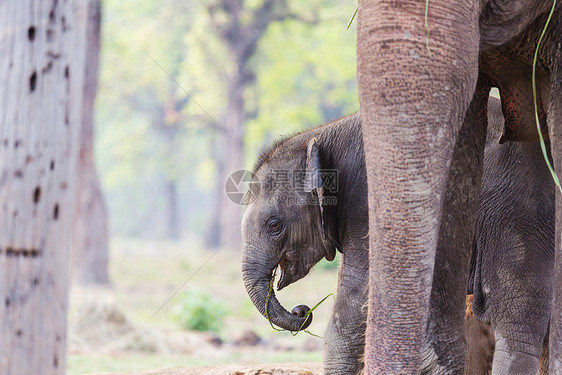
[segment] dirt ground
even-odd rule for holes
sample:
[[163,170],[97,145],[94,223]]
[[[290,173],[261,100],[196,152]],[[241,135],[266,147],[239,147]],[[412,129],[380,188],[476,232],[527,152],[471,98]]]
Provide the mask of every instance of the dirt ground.
[[[133,353],[162,355],[163,360],[160,365],[154,365],[152,370],[99,372],[78,372],[82,374],[147,375],[259,375],[321,375],[321,363],[247,364],[262,359],[266,351],[278,351],[291,353],[321,350],[321,341],[316,338],[310,338],[295,346],[288,345],[282,341],[263,340],[251,331],[237,337],[231,342],[222,342],[217,336],[207,333],[169,331],[142,326],[132,323],[113,303],[105,303],[98,301],[84,305],[77,313],[70,327],[69,337],[70,353],[75,354],[97,353],[118,358]],[[171,367],[175,364],[165,365],[167,356],[186,356],[212,359],[213,355],[227,355],[234,352],[243,352],[247,353],[238,365],[193,366],[185,367]],[[286,358],[298,361],[298,357]]]
[[[274,332],[250,301],[243,287],[238,263],[233,261],[231,254],[219,254],[192,281],[188,288],[198,288],[223,301],[230,309],[220,333],[183,330],[173,319],[174,300],[153,319],[148,319],[178,285],[208,258],[208,252],[193,251],[187,261],[182,246],[175,244],[170,248],[162,248],[161,244],[122,241],[116,245],[119,251],[114,251],[112,261],[112,288],[74,288],[71,297],[71,311],[69,322],[67,373],[73,375],[113,374],[118,375],[200,375],[273,375],[278,374],[321,375],[322,339],[304,334],[294,337],[286,332]],[[468,298],[465,323],[468,345],[468,375],[488,375],[491,368],[494,338],[490,327],[478,321],[471,313],[471,298]],[[338,270],[320,269],[304,280],[296,288],[284,290],[283,301],[288,306],[305,301],[318,301],[335,288]],[[322,336],[333,306],[331,298],[316,311],[314,333]],[[161,270],[166,270],[164,278]]]
[[[319,363],[300,363],[298,364],[272,364],[250,365],[233,365],[206,367],[173,368],[136,372],[115,373],[111,375],[322,375],[321,369],[322,365]],[[92,375],[106,375],[109,373],[97,373]]]
[[[124,315],[113,305],[98,302],[85,307],[71,326],[70,344],[74,351],[87,351],[104,349],[113,352],[125,351],[158,352],[165,355],[190,353],[197,356],[204,356],[221,346],[223,351],[242,348],[250,353],[254,359],[263,355],[264,345],[252,331],[229,345],[214,342],[213,337],[198,333],[163,332],[158,330],[142,328],[130,323]],[[257,364],[180,367],[163,368],[143,371],[91,373],[87,375],[111,374],[116,375],[321,375],[321,363],[284,363],[282,364]],[[471,312],[472,296],[467,299],[465,322],[468,346],[468,375],[485,375],[490,373],[493,353],[493,334],[489,326],[478,321]],[[277,346],[275,350],[282,350],[282,346]],[[319,350],[318,346],[308,350]],[[298,350],[305,350],[304,346]]]

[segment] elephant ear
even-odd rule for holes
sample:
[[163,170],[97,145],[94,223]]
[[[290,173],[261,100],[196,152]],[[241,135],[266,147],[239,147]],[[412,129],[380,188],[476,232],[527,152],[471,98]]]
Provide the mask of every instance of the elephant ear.
[[304,191],[314,193],[318,198],[323,236],[326,250],[326,259],[330,261],[334,259],[335,255],[335,249],[340,247],[338,241],[331,235],[324,217],[326,213],[323,206],[324,194],[323,182],[321,172],[321,166],[319,152],[319,148],[314,137],[307,142],[307,151],[306,168],[304,182]]
[[324,192],[321,174],[321,169],[319,153],[319,148],[314,137],[307,142],[307,151],[306,170],[304,182],[304,188],[305,192],[315,192],[318,197],[322,222],[322,226],[324,226],[323,209],[322,205],[323,197],[323,192]]

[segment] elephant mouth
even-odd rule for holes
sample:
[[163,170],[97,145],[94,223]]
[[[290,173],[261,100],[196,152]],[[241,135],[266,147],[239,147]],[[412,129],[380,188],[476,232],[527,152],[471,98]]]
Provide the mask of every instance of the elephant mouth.
[[279,280],[277,284],[277,290],[279,291],[307,275],[312,265],[299,266],[299,263],[291,261],[294,255],[289,252],[284,255],[281,260],[278,264],[280,271],[280,276]]
[[289,269],[289,265],[286,259],[287,258],[283,258],[279,264],[280,272],[281,272],[279,282],[278,280],[277,287],[278,292],[291,283],[289,272],[286,271]]

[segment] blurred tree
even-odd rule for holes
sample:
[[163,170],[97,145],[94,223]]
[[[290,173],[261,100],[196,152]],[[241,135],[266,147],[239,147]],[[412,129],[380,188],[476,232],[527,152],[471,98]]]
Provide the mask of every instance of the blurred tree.
[[[194,174],[186,144],[191,131],[198,131],[201,115],[185,116],[184,108],[190,104],[190,98],[177,82],[183,78],[189,77],[186,60],[189,50],[183,40],[190,29],[195,7],[189,2],[174,0],[166,0],[157,4],[146,0],[137,3],[135,7],[121,2],[108,2],[108,20],[105,24],[104,33],[109,41],[105,47],[106,54],[102,71],[102,88],[104,99],[102,103],[100,127],[102,132],[108,132],[112,140],[110,155],[104,149],[101,162],[116,174],[109,185],[116,184],[121,192],[126,192],[125,185],[129,187],[126,199],[130,200],[135,194],[154,195],[149,199],[139,197],[137,207],[128,206],[129,215],[125,217],[116,212],[117,220],[126,220],[135,227],[135,234],[149,233],[159,230],[165,238],[179,239],[181,235],[182,217],[180,207],[186,207],[180,200],[179,184],[183,177]],[[132,130],[121,134],[120,142],[114,143],[116,134],[111,127],[118,122],[121,127]],[[131,38],[130,29],[123,29],[124,20],[135,32],[136,38]],[[128,151],[124,160],[115,161],[123,151]],[[115,104],[121,107],[116,119]]]
[[[292,12],[287,0],[264,0],[260,2],[241,0],[213,0],[206,7],[210,17],[210,22],[212,29],[223,43],[228,54],[226,59],[228,67],[223,66],[222,70],[225,80],[224,85],[226,89],[226,106],[221,117],[223,128],[225,134],[219,147],[222,152],[218,164],[219,182],[223,186],[231,173],[244,168],[244,127],[248,118],[256,117],[257,113],[248,110],[246,103],[246,95],[249,87],[255,83],[256,77],[255,66],[249,63],[256,53],[259,42],[271,24],[289,19],[297,19],[308,22],[314,22],[314,18],[307,20]],[[220,193],[220,204],[216,206],[219,227],[215,229],[218,240],[216,244],[225,245],[228,241],[229,247],[239,249],[241,244],[240,229],[240,218],[241,208],[239,204],[231,201],[223,189]]]
[[313,26],[293,20],[274,24],[260,43],[259,53],[254,61],[257,79],[254,97],[255,106],[260,109],[258,116],[248,121],[246,129],[246,140],[247,150],[253,155],[257,154],[258,150],[278,136],[309,128],[338,118],[358,110],[355,58],[355,28],[345,29],[354,10],[353,4],[324,0],[318,11],[319,22]]
[[77,161],[78,157],[87,40],[85,18],[87,2],[76,0],[61,2],[0,2],[0,36],[0,85],[4,92],[0,114],[0,372],[4,374],[64,374],[66,363],[66,339],[69,259],[75,210]]
[[[355,78],[355,32],[345,28],[356,7],[342,0],[279,1],[247,0],[158,1],[140,0],[133,3],[114,0],[105,0],[100,86],[96,109],[96,158],[108,204],[113,233],[119,235],[153,237],[189,236],[190,241],[204,236],[209,247],[216,248],[239,230],[241,208],[226,200],[225,178],[234,170],[250,167],[259,150],[277,136],[319,124],[357,109]],[[220,241],[220,219],[229,212],[233,212],[229,222],[233,229],[225,230]],[[267,10],[271,15],[258,20],[256,16]]]
[[97,83],[100,41],[101,13],[101,0],[89,0],[87,12],[87,48],[84,89],[84,98],[82,112],[82,123],[80,135],[80,149],[78,171],[78,194],[76,218],[74,228],[73,243],[71,255],[71,270],[72,280],[81,284],[109,284],[108,267],[109,254],[108,249],[108,229],[106,209],[93,158],[94,133],[93,128],[94,104],[97,88]]

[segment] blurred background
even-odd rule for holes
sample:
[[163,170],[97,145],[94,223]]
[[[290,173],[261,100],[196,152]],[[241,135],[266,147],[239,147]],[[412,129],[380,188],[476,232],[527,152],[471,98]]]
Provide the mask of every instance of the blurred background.
[[[343,0],[210,0],[200,1],[161,0],[101,1],[101,42],[97,96],[95,101],[93,133],[83,132],[83,149],[90,147],[91,157],[81,157],[81,188],[72,259],[72,285],[70,301],[68,374],[109,371],[128,371],[175,366],[208,365],[223,363],[321,361],[322,339],[303,332],[294,338],[290,333],[274,331],[252,305],[241,283],[239,222],[244,208],[229,201],[225,193],[225,181],[233,171],[252,168],[260,149],[283,136],[328,122],[358,110],[355,52],[355,22],[347,29],[357,5]],[[337,261],[317,264],[310,276],[278,294],[280,301],[287,307],[300,303],[312,306],[337,289]],[[316,311],[311,333],[322,336],[334,301],[330,296]]]

